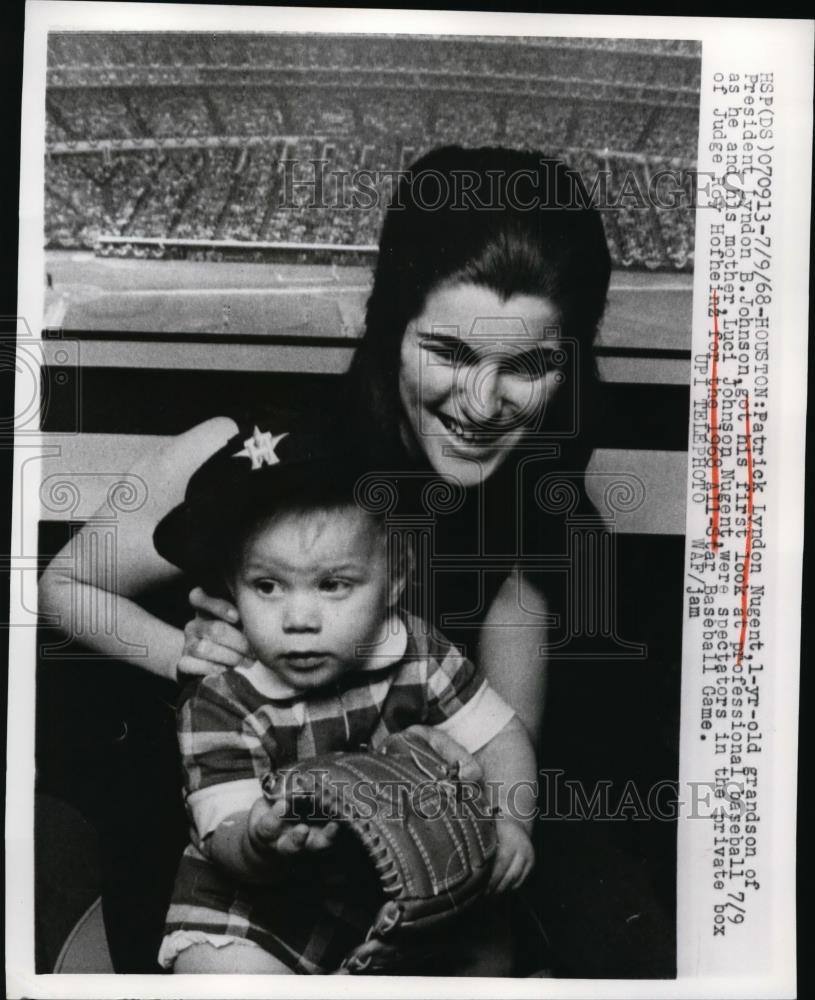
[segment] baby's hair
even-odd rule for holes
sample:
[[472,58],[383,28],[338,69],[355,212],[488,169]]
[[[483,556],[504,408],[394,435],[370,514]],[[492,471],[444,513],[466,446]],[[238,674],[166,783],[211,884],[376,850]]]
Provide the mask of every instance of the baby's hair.
[[[372,530],[381,536],[383,546],[388,543],[390,535],[384,514],[371,512],[358,504],[354,497],[353,488],[344,483],[333,482],[317,484],[310,482],[293,487],[288,485],[284,495],[259,494],[249,499],[236,510],[222,531],[211,561],[212,576],[201,583],[217,592],[227,594],[228,590],[226,582],[238,567],[246,541],[262,524],[278,518],[329,518],[354,510],[366,518]],[[389,575],[406,574],[411,558],[405,554],[400,543],[388,544]]]

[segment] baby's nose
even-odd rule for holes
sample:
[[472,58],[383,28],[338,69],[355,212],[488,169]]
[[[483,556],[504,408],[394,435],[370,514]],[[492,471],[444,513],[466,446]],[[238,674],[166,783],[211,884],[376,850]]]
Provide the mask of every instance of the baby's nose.
[[293,594],[286,602],[283,617],[283,629],[287,632],[318,632],[322,624],[318,602],[309,596]]

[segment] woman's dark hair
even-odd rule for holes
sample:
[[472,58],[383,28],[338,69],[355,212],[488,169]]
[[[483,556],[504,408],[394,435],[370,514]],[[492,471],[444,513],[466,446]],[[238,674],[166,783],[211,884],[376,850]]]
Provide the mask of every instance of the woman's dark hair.
[[596,375],[591,346],[605,307],[610,274],[610,257],[599,213],[591,207],[581,178],[563,162],[534,153],[494,147],[468,149],[450,145],[425,154],[402,177],[383,225],[372,293],[367,304],[365,333],[351,367],[349,382],[362,433],[368,433],[373,451],[386,457],[398,449],[401,410],[398,387],[401,343],[407,324],[422,312],[427,296],[442,284],[460,282],[487,287],[504,299],[522,294],[546,297],[558,308],[562,336],[578,342],[574,388],[579,397],[578,436],[585,446],[594,404]]

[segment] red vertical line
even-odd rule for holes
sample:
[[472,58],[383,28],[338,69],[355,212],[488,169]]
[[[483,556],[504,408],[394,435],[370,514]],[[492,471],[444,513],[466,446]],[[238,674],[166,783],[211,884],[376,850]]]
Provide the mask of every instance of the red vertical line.
[[712,289],[713,342],[709,403],[709,421],[711,437],[711,450],[712,470],[711,493],[712,506],[710,531],[711,535],[711,549],[715,550],[720,547],[719,536],[719,507],[720,485],[718,445],[718,371],[719,347],[718,303],[716,290]]
[[753,479],[753,463],[751,433],[749,395],[744,397],[745,417],[745,428],[747,463],[747,529],[745,541],[743,577],[741,595],[741,607],[742,617],[736,661],[736,665],[740,665],[743,659],[747,628],[748,594],[752,540],[753,494],[754,490]]

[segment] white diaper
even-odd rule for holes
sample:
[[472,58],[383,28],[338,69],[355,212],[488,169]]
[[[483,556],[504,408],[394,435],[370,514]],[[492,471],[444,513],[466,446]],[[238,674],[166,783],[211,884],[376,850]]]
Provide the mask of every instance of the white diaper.
[[248,939],[231,935],[210,933],[198,930],[177,930],[164,937],[162,941],[158,957],[158,963],[164,968],[168,969],[172,968],[178,955],[189,947],[195,944],[209,944],[217,948],[221,948],[231,944],[236,944],[262,950],[258,944]]

